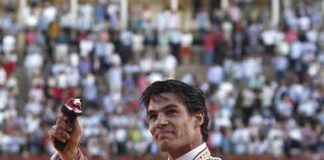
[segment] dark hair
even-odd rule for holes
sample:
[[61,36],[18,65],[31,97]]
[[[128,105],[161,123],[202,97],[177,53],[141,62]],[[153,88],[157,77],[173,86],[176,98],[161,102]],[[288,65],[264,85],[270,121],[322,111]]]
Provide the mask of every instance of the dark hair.
[[149,86],[146,89],[142,94],[141,99],[140,99],[142,104],[147,108],[152,97],[158,95],[162,93],[167,93],[167,92],[175,94],[177,97],[181,99],[186,107],[188,112],[192,115],[192,114],[201,112],[204,113],[204,121],[200,128],[201,128],[201,133],[203,137],[202,137],[204,141],[207,141],[208,135],[208,126],[209,118],[207,113],[207,109],[203,92],[197,88],[180,81],[176,80],[166,80],[164,81],[157,81],[153,83]]

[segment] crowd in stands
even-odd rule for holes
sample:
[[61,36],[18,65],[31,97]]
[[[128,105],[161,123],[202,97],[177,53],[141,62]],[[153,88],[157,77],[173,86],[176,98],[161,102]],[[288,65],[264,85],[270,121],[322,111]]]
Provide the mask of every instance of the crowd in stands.
[[[197,29],[182,29],[183,12],[179,11],[171,11],[166,8],[157,12],[146,5],[139,9],[129,10],[129,27],[120,30],[120,3],[89,3],[79,4],[77,17],[73,17],[67,8],[56,6],[50,3],[35,0],[30,2],[23,11],[23,22],[18,22],[15,15],[16,11],[8,1],[4,14],[0,18],[0,40],[0,154],[19,154],[23,155],[52,154],[54,150],[47,137],[47,131],[54,124],[61,104],[70,97],[81,97],[84,113],[79,119],[83,126],[82,148],[89,157],[94,156],[108,157],[112,155],[130,154],[135,156],[146,154],[160,154],[158,149],[148,130],[145,109],[139,103],[139,97],[144,89],[153,81],[177,77],[176,70],[181,65],[199,64],[206,68],[206,73],[189,73],[179,79],[198,87],[205,93],[211,120],[208,144],[215,154],[290,156],[311,155],[317,159],[324,150],[324,22],[320,1],[298,1],[290,7],[282,8],[280,25],[271,25],[269,9],[251,8],[242,8],[240,4],[232,3],[225,9],[216,8],[210,12],[204,9],[197,10],[192,16]],[[18,79],[17,68],[22,69],[25,77]],[[27,88],[27,94],[20,93],[18,86]],[[17,50],[19,45],[24,46],[22,51]],[[19,105],[18,100],[22,100],[24,105]],[[18,83],[27,84],[23,86]]]

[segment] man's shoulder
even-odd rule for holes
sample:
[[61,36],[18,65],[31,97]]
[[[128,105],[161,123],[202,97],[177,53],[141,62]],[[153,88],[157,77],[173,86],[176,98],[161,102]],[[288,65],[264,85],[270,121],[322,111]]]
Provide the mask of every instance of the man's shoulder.
[[193,160],[221,160],[221,159],[217,157],[213,157],[208,147],[206,146],[203,150],[198,153]]
[[216,157],[210,157],[206,160],[222,160],[220,158]]
[[200,157],[194,160],[221,160],[221,158],[209,156],[207,157]]
[[221,158],[211,156],[211,153],[210,155],[209,150],[207,153],[203,154],[201,154],[195,158],[193,159],[196,160],[221,160]]

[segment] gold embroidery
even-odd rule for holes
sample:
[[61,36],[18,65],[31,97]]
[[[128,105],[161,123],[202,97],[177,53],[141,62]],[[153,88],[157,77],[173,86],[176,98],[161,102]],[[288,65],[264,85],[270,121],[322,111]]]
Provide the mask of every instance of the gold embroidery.
[[212,157],[210,152],[208,148],[205,148],[204,150],[197,155],[194,159],[195,160],[221,160],[221,159],[214,157]]

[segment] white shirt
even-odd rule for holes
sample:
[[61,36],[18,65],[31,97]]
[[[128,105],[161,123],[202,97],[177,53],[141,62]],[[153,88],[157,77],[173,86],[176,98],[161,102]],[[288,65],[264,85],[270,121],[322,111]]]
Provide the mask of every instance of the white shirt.
[[275,30],[266,30],[261,33],[261,37],[265,45],[273,45],[277,42],[278,38],[278,32]]
[[302,54],[302,45],[300,41],[296,41],[292,43],[291,46],[291,50],[290,55],[293,60],[296,60],[300,58]]
[[6,83],[7,79],[7,74],[5,70],[5,69],[0,67],[0,85],[4,85]]
[[87,39],[85,40],[81,40],[80,45],[79,43],[80,52],[81,56],[85,56],[89,54],[93,48],[94,46],[94,45],[93,41],[87,40]]
[[133,46],[132,46],[134,51],[140,51],[144,49],[143,40],[144,42],[144,37],[140,34],[134,34],[132,38],[132,40]]
[[57,14],[57,10],[56,7],[52,6],[50,6],[46,7],[43,11],[43,13],[46,18],[48,22],[50,22],[54,21]]
[[184,33],[181,38],[181,45],[184,47],[190,47],[193,41],[193,35],[189,33]]
[[197,155],[201,152],[207,147],[206,143],[203,143],[200,145],[188,152],[176,159],[177,160],[190,160],[194,159],[196,155]]
[[223,74],[224,74],[222,66],[216,65],[218,66],[213,66],[208,69],[207,74],[207,78],[208,82],[212,83],[213,84],[221,84],[219,83],[223,82]]
[[6,35],[3,39],[3,51],[7,53],[8,53],[14,50],[16,42],[16,38],[12,35]]

